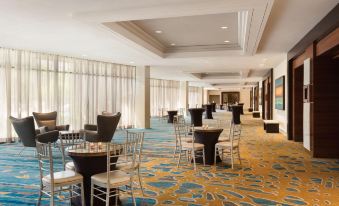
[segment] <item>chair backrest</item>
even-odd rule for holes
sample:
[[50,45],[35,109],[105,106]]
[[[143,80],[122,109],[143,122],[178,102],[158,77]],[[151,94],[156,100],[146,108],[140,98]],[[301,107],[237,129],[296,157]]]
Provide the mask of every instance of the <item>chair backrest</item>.
[[[126,130],[126,143],[130,142],[134,140],[137,140],[136,151],[136,166],[140,166],[142,159],[142,154],[144,138],[144,132],[130,131]],[[125,159],[127,161],[129,161],[127,155]]]
[[130,172],[131,176],[136,169],[136,150],[138,142],[139,142],[138,137],[133,137],[131,136],[129,140],[124,143],[119,144],[105,143],[107,154],[107,184],[109,184],[110,178],[110,172],[114,170],[118,162],[117,161],[120,157],[124,158],[128,157],[128,161],[131,163],[128,168],[125,169]]
[[185,119],[183,115],[175,115],[173,119],[173,122],[176,123],[185,124]]
[[44,126],[48,127],[48,130],[51,131],[56,129],[57,113],[56,111],[52,111],[54,112],[45,113],[41,113],[33,112],[34,119],[35,119],[38,126],[38,127],[42,127]]
[[64,147],[75,145],[81,144],[85,142],[85,141],[82,135],[80,135],[80,132],[70,131],[72,132],[65,132],[61,131],[59,137],[61,144],[63,144]]
[[232,146],[234,146],[239,145],[241,133],[241,125],[239,124],[232,124],[230,132],[231,137],[230,138]]
[[113,113],[105,111],[102,111],[102,115],[109,116],[115,115]]
[[[54,169],[53,158],[52,143],[50,142],[41,142],[37,140],[36,143],[36,147],[37,155],[39,163],[40,179],[42,182],[42,178],[47,175],[50,175],[51,181],[51,185],[54,185]],[[62,156],[62,160],[63,168],[65,168],[64,154],[65,153],[61,152]],[[63,147],[61,143],[61,149],[63,152]]]
[[35,147],[36,145],[35,139],[36,137],[34,122],[34,120],[32,116],[27,117],[25,118],[21,118],[21,119],[10,116],[9,118],[15,130],[22,142],[24,146],[29,147]]
[[109,116],[105,115],[98,115],[97,118],[98,134],[101,142],[110,142],[112,139],[115,132],[121,116],[121,113],[119,112],[117,113]]
[[[194,127],[189,127],[188,125],[180,123],[174,123],[174,127],[176,140],[177,144],[181,147],[182,143],[182,139],[183,137],[187,137],[189,132],[193,132],[191,133],[194,134]],[[192,137],[192,142],[194,142],[194,135],[193,135],[189,137]],[[189,131],[190,130],[192,131]]]

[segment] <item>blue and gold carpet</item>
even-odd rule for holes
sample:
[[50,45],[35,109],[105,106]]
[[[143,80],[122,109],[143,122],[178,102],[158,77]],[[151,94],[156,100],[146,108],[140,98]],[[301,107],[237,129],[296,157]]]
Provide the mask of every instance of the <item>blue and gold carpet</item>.
[[[176,163],[173,159],[174,133],[172,125],[152,119],[152,129],[146,130],[145,138],[144,161],[142,167],[143,184],[146,189],[147,197],[142,198],[140,191],[137,191],[137,199],[138,205],[237,205],[245,206],[256,205],[311,205],[315,206],[330,205],[339,205],[339,159],[312,159],[300,143],[289,141],[282,134],[268,134],[264,133],[261,120],[256,120],[245,114],[242,118],[243,124],[241,146],[242,165],[237,165],[233,171],[227,163],[217,166],[198,166],[198,170],[194,171],[191,164],[183,164],[180,168],[176,168]],[[1,144],[0,149],[0,205],[35,205],[37,197],[39,181],[39,174],[37,161],[33,154],[33,150],[26,150],[23,157],[16,156],[22,147],[20,144]],[[130,198],[123,199],[123,205],[130,205]],[[217,117],[223,118],[224,113],[216,113]],[[117,133],[117,140],[122,135]],[[45,198],[44,203],[49,203]]]

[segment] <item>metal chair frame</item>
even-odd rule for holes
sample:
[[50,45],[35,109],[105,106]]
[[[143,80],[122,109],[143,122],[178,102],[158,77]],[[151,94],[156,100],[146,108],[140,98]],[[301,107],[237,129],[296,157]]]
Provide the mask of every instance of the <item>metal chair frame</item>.
[[177,168],[179,168],[180,163],[182,154],[186,155],[187,159],[188,163],[189,161],[190,163],[193,158],[193,162],[194,170],[196,170],[196,162],[195,158],[198,157],[202,157],[203,159],[203,164],[205,167],[205,152],[204,147],[200,150],[196,149],[195,144],[195,140],[194,131],[194,127],[191,127],[192,137],[191,135],[192,140],[187,144],[191,144],[191,146],[189,147],[183,147],[182,144],[182,136],[186,137],[187,133],[187,125],[183,124],[174,124],[175,133],[176,139],[176,144],[174,154],[174,160],[178,152],[179,155],[177,164]]
[[230,129],[231,138],[230,139],[230,144],[226,146],[221,142],[216,144],[215,147],[214,162],[216,162],[216,159],[218,152],[222,162],[224,154],[226,154],[230,155],[231,159],[231,160],[232,169],[234,169],[234,157],[236,154],[241,166],[241,164],[240,149],[239,151],[240,145],[241,127],[240,123],[239,125],[232,124],[231,128]]
[[[45,195],[50,198],[50,206],[54,206],[55,196],[57,194],[59,194],[58,199],[61,200],[70,200],[76,197],[81,197],[82,205],[84,205],[84,191],[83,182],[82,178],[81,181],[77,180],[63,183],[54,183],[54,173],[53,156],[51,143],[43,143],[36,141],[36,147],[39,164],[40,178],[40,188],[38,201],[36,205],[40,205],[42,196]],[[42,180],[48,173],[50,175],[51,183],[46,183]],[[61,198],[61,193],[69,191],[69,198]],[[65,167],[64,157],[64,153],[62,151],[62,159],[63,167]],[[81,194],[80,194],[73,189],[81,189]],[[61,143],[61,147],[63,151],[63,147]]]
[[[121,144],[117,144],[105,143],[107,151],[107,172],[105,173],[106,177],[106,183],[100,183],[94,180],[94,174],[91,178],[91,206],[93,206],[94,198],[99,199],[109,205],[110,197],[115,197],[115,205],[118,205],[117,199],[118,201],[119,191],[122,190],[118,187],[125,186],[130,187],[130,191],[133,203],[133,205],[136,205],[134,194],[133,185],[133,178],[135,175],[137,169],[136,164],[136,150],[138,142],[139,142],[138,137],[130,137],[126,143]],[[110,168],[115,168],[119,162],[111,162],[111,159],[119,158],[120,157],[127,160],[131,162],[130,166],[127,173],[121,170],[112,170]],[[127,183],[126,181],[116,182],[113,186],[111,183],[111,173],[117,172],[122,171],[124,174],[129,176],[129,180]],[[115,194],[111,194],[111,189],[115,189]],[[94,190],[100,193],[98,194],[94,194]],[[105,195],[105,198],[101,197]],[[101,189],[105,188],[106,190]]]

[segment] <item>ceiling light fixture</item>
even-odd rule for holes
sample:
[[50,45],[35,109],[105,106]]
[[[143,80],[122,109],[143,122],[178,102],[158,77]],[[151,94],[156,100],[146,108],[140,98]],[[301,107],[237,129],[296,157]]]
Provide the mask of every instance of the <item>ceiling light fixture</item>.
[[227,43],[231,42],[228,40],[223,41],[226,43]]
[[156,30],[155,33],[160,34],[163,32],[160,30]]
[[263,64],[259,64],[260,67],[263,67],[265,65]]
[[177,45],[174,43],[169,44],[172,46],[173,46]]
[[86,54],[82,54],[82,57],[87,57],[87,55]]
[[222,26],[219,28],[224,29],[228,29],[228,27],[226,26]]
[[132,64],[136,63],[133,61],[128,62],[131,64]]

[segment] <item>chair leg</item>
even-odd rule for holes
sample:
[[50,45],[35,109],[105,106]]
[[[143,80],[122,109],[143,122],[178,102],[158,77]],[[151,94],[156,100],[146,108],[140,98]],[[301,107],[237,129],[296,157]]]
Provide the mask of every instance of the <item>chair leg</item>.
[[138,167],[137,171],[139,184],[142,194],[142,196],[146,196],[144,194],[144,192],[141,179],[140,168]]
[[216,157],[217,155],[217,147],[215,147],[214,158],[214,163],[216,167],[217,165]]
[[107,186],[106,191],[106,206],[109,206],[110,202],[110,188],[111,187]]
[[233,170],[234,168],[234,155],[232,149],[231,151],[231,164]]
[[179,156],[177,164],[177,168],[179,168],[179,166],[181,158],[181,151],[179,151]]
[[193,160],[194,170],[196,170],[196,166],[195,153],[193,149],[192,152],[191,151]]
[[93,206],[94,198],[94,185],[92,181],[91,183],[91,193],[90,202],[90,206]]
[[51,189],[51,193],[50,196],[51,194],[50,201],[50,206],[54,206],[54,187],[52,187]]
[[21,156],[21,155],[26,148],[27,147],[22,147],[24,148],[20,150],[20,152],[16,155],[20,156]]
[[136,206],[136,204],[134,196],[133,184],[133,180],[131,179],[130,185],[131,191],[131,195],[133,203],[134,206]]
[[119,193],[119,189],[117,187],[115,190],[116,193],[115,198],[115,205],[117,206],[118,204]]
[[70,195],[69,200],[69,205],[71,206],[72,199],[73,191],[73,185],[70,185],[69,188],[69,197]]
[[[81,201],[82,205],[85,205],[85,200],[84,189],[84,185],[85,184],[81,183]],[[92,194],[92,191],[91,192]]]
[[204,167],[206,162],[205,159],[205,150],[204,149],[202,150],[203,154],[203,165]]
[[237,153],[238,151],[238,157],[240,165],[242,165],[240,154],[240,151],[238,149]]
[[37,206],[40,206],[41,202],[42,195],[43,193],[42,194],[43,186],[44,185],[40,184],[39,197],[38,196]]

